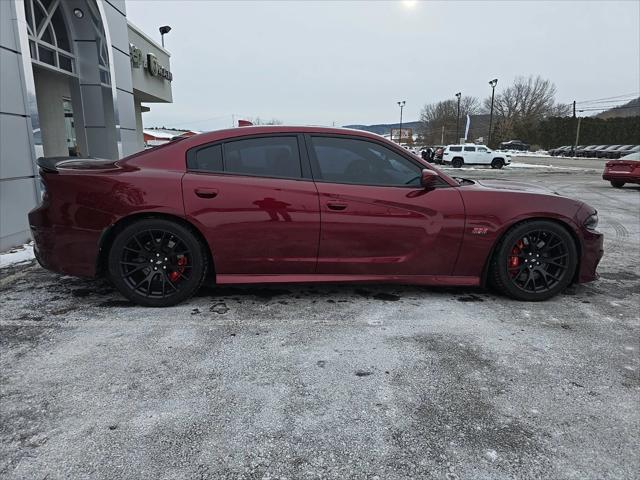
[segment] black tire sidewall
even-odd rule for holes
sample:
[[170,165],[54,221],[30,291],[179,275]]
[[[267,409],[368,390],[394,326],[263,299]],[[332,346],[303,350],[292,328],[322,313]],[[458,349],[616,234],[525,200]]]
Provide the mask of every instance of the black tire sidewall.
[[452,160],[452,164],[453,168],[460,168],[463,166],[464,162],[462,159],[458,158],[455,158]]
[[500,169],[503,167],[504,163],[502,159],[496,158],[498,159],[493,159],[491,163],[491,168],[496,169]]
[[[504,293],[514,299],[526,301],[542,301],[550,298],[560,293],[571,284],[579,263],[578,252],[574,239],[567,229],[555,222],[546,220],[534,220],[517,225],[507,232],[496,250],[492,264],[495,285]],[[565,243],[569,257],[567,272],[560,282],[548,291],[535,293],[522,290],[514,284],[507,270],[507,258],[513,245],[528,232],[535,230],[547,230],[559,236]]]
[[[194,295],[201,285],[207,272],[207,256],[202,244],[191,230],[175,222],[163,219],[143,219],[129,225],[119,232],[111,245],[108,255],[108,276],[115,287],[128,299],[139,305],[153,307],[166,307],[178,304]],[[122,250],[134,234],[141,233],[150,230],[164,230],[175,234],[185,243],[191,256],[192,271],[189,279],[183,284],[178,292],[165,298],[148,298],[133,291],[127,283],[120,277],[120,260],[122,256]]]
[[613,181],[610,181],[611,185],[615,188],[621,188],[624,186],[625,182],[615,180],[611,180]]

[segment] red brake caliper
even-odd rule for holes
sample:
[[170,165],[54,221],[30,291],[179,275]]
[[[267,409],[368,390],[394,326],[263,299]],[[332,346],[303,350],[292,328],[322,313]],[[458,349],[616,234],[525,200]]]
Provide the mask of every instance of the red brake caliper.
[[169,273],[169,279],[173,282],[175,283],[182,275],[184,271],[184,267],[187,263],[187,257],[183,255],[179,257],[178,256],[177,263],[178,266],[176,270]]
[[[509,269],[516,269],[520,264],[520,260],[519,255],[524,245],[521,239],[516,244],[512,249],[511,254],[508,260],[508,265]],[[517,274],[517,270],[511,274],[513,275]]]

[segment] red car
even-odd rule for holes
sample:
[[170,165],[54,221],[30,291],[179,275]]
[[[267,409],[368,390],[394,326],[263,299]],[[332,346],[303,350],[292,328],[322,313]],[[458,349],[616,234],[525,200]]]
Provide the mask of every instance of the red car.
[[618,160],[613,160],[609,161],[605,164],[605,168],[602,179],[610,181],[611,185],[616,188],[622,188],[627,183],[640,184],[640,153],[632,153]]
[[603,236],[596,231],[597,211],[585,204],[530,185],[503,181],[481,182],[452,178],[390,141],[367,132],[328,128],[271,126],[238,128],[212,132],[181,139],[118,161],[46,158],[39,161],[45,191],[42,204],[28,214],[38,261],[46,268],[69,275],[92,277],[105,274],[126,298],[146,306],[170,306],[191,297],[204,281],[222,284],[296,282],[390,282],[427,285],[495,286],[516,300],[546,300],[572,283],[596,280],[596,268],[603,253]]

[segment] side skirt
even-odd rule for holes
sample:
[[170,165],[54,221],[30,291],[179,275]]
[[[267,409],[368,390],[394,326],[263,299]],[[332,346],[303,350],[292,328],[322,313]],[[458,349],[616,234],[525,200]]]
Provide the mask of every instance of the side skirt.
[[480,286],[481,282],[480,277],[470,276],[413,275],[396,276],[390,275],[328,275],[312,274],[270,275],[248,275],[216,274],[216,284],[249,284],[272,283],[395,283],[413,285],[448,286]]

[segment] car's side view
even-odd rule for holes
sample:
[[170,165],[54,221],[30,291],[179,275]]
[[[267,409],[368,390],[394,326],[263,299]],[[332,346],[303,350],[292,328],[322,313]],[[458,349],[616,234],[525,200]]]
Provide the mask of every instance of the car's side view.
[[44,190],[43,203],[28,215],[40,264],[56,272],[89,277],[106,275],[125,297],[145,306],[169,306],[189,298],[205,281],[217,284],[295,282],[388,282],[428,285],[493,285],[517,300],[545,300],[563,290],[569,283],[593,281],[602,252],[602,235],[595,231],[598,216],[592,207],[539,188],[511,182],[476,182],[450,177],[399,146],[374,134],[338,128],[280,127],[247,127],[207,133],[184,139],[116,161],[88,159],[39,159]]
[[460,168],[466,165],[489,165],[495,169],[501,169],[502,167],[511,163],[511,155],[501,152],[494,152],[484,145],[468,144],[463,145],[450,145],[446,147],[443,153],[443,163],[450,164],[455,168]]

